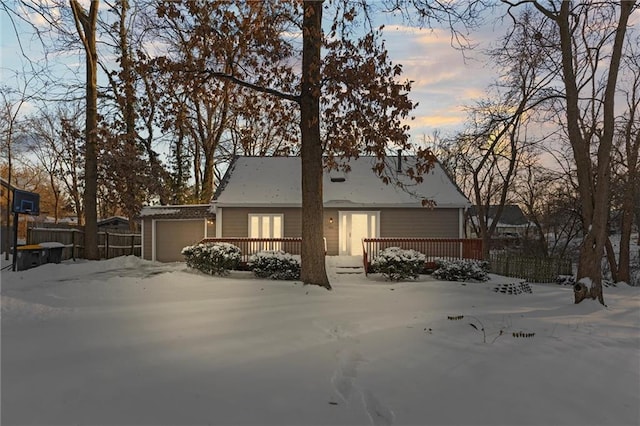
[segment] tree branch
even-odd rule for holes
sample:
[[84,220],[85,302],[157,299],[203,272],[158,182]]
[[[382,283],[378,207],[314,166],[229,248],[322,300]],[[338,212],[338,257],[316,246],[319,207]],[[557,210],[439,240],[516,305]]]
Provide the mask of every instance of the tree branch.
[[291,101],[300,104],[300,95],[295,95],[284,93],[280,91],[273,89],[254,84],[240,79],[232,75],[221,72],[210,70],[204,72],[210,77],[226,80],[230,81],[240,86],[244,87],[263,93],[269,94],[277,97],[283,99]]

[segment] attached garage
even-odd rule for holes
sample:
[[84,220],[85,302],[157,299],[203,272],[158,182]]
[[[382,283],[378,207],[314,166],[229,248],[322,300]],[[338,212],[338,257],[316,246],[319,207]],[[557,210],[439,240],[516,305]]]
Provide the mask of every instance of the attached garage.
[[157,206],[144,207],[141,212],[142,226],[142,258],[144,259],[162,262],[175,262],[184,260],[181,252],[184,247],[198,242],[206,237],[215,236],[215,215],[210,211],[212,206],[208,205]]

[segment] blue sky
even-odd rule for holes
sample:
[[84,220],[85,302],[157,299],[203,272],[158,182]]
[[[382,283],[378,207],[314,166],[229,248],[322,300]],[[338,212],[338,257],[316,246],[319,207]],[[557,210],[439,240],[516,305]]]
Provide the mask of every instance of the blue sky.
[[[451,47],[450,33],[446,30],[436,29],[432,30],[420,29],[403,24],[386,24],[384,31],[384,37],[392,62],[403,65],[404,77],[414,81],[410,97],[419,104],[413,115],[415,119],[408,122],[411,127],[411,137],[416,141],[421,140],[424,135],[430,136],[436,128],[446,135],[462,129],[465,118],[464,106],[472,103],[474,99],[482,96],[484,90],[494,77],[495,71],[484,65],[480,49],[488,47],[489,37],[496,36],[491,29],[478,32],[473,35],[474,41],[479,43],[479,49],[467,53],[465,58],[461,52]],[[3,11],[0,15],[1,47],[1,83],[14,85],[26,61],[21,57],[15,31]],[[38,39],[34,37],[30,30],[25,28],[21,30],[20,41],[23,47],[33,59],[39,60],[43,57]],[[70,56],[66,60],[70,67],[60,71],[60,80],[73,77],[84,72],[81,58]]]

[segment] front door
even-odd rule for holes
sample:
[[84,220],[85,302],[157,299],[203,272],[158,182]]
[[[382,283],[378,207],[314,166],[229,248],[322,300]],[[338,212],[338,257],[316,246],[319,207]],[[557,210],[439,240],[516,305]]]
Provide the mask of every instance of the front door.
[[379,212],[373,211],[339,211],[339,233],[340,247],[339,254],[345,256],[360,256],[363,254],[362,243],[362,238],[377,238],[379,234]]

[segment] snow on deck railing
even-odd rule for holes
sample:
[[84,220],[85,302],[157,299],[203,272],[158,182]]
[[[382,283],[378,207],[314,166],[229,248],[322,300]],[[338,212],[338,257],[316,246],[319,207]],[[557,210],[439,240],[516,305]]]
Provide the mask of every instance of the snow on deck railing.
[[367,273],[372,263],[379,255],[382,250],[391,247],[398,247],[406,250],[410,249],[418,251],[426,256],[426,264],[433,265],[437,259],[483,259],[482,239],[455,239],[433,238],[365,238],[362,240],[363,248],[363,264],[365,269],[365,273]]
[[[227,243],[232,244],[240,248],[242,255],[242,262],[248,262],[250,257],[254,254],[264,250],[268,250],[272,251],[281,250],[290,254],[301,255],[302,237],[267,238],[225,237],[223,238],[206,238],[200,241],[200,243]],[[325,253],[326,255],[326,239],[324,239]]]

